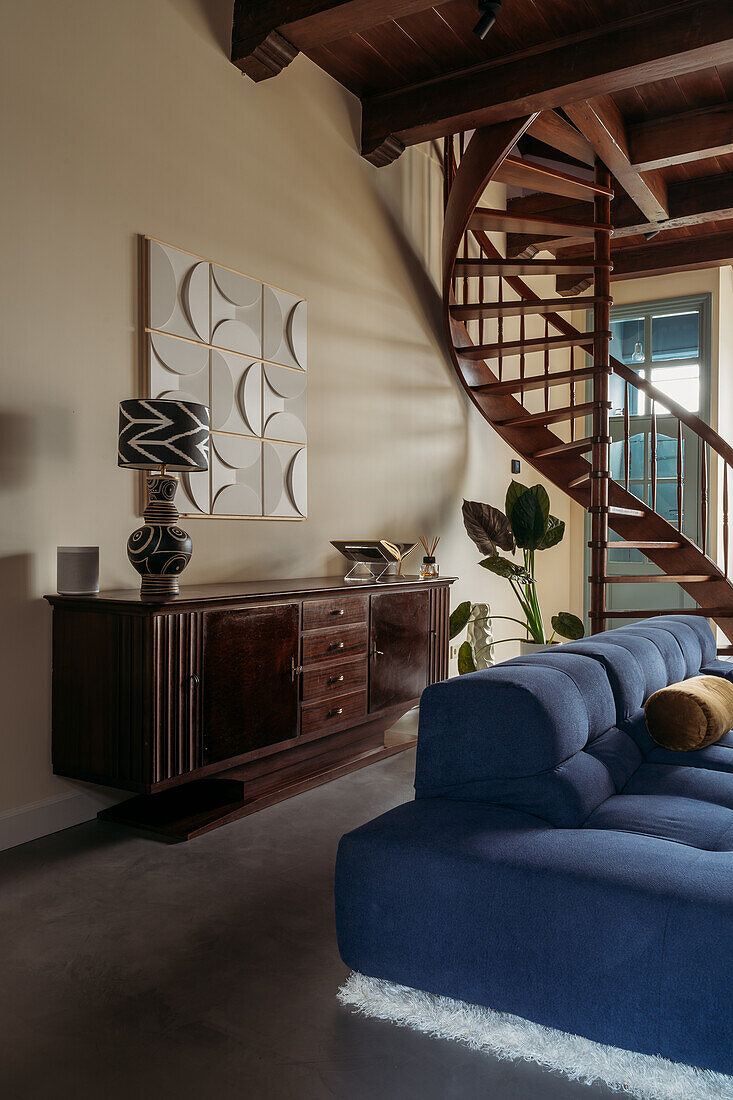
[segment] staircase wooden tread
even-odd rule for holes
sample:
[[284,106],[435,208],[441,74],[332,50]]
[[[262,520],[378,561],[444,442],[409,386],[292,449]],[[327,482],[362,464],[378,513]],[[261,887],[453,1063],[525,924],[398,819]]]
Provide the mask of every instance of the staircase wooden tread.
[[561,442],[534,452],[532,458],[555,457],[574,454],[579,455],[591,450],[594,443],[593,437],[586,437],[581,439],[567,442]]
[[576,222],[543,214],[531,215],[515,213],[504,210],[481,207],[477,207],[470,219],[468,228],[489,231],[506,231],[518,234],[532,234],[536,233],[593,239],[596,232],[612,232],[612,225],[592,221],[584,222]]
[[594,263],[593,259],[583,257],[565,260],[547,259],[542,260],[462,258],[456,260],[453,271],[454,276],[464,278],[486,276],[490,277],[499,274],[506,276],[544,274],[555,275],[585,273],[592,274],[594,268],[612,270],[612,262]]
[[674,550],[682,548],[682,543],[678,541],[650,540],[616,540],[607,542],[608,548],[613,550],[620,549],[625,550],[629,549],[648,550]]
[[608,332],[595,333],[591,332],[568,336],[544,337],[513,341],[503,341],[499,343],[468,345],[461,347],[456,346],[456,352],[463,357],[471,359],[489,359],[514,356],[527,353],[571,347],[591,343],[595,336],[599,335],[611,339],[612,334]]
[[602,196],[613,198],[614,193],[612,189],[597,185],[589,180],[557,170],[546,165],[509,155],[503,161],[492,177],[496,181],[540,192],[559,195],[582,201],[592,202],[596,197]]
[[662,609],[638,609],[628,610],[608,609],[596,612],[592,611],[588,613],[590,618],[602,618],[606,619],[625,618],[641,619],[667,615],[693,615],[707,617],[726,617],[733,618],[733,602],[730,607],[690,607]]
[[511,380],[483,384],[471,387],[474,392],[491,394],[497,396],[561,385],[566,385],[591,379],[594,373],[594,368],[590,367],[576,370],[528,376],[523,379],[515,378]]
[[[496,420],[496,424],[506,427],[520,427],[549,424],[588,415],[598,406],[594,401],[581,404],[567,406],[547,411],[529,414],[504,420]],[[603,407],[610,408],[611,402],[602,402]]]
[[[601,583],[608,584],[633,583],[701,583],[713,581],[717,579],[714,575],[706,574],[664,574],[642,575],[607,575],[600,578]],[[589,582],[593,578],[588,577]]]
[[[454,305],[450,307],[451,316],[458,320],[487,319],[558,312],[573,312],[578,310],[578,302],[570,298],[555,298],[543,300],[525,300],[505,302],[485,302]],[[582,298],[582,308],[590,308],[597,304],[612,303],[612,298],[603,296],[595,296]]]

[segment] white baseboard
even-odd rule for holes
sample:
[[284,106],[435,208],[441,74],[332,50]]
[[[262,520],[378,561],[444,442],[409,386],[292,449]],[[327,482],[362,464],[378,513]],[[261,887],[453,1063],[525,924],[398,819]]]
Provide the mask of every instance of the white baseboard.
[[121,792],[113,792],[105,789],[75,790],[0,813],[0,851],[19,845],[82,823],[95,818],[99,810],[122,800],[126,796]]

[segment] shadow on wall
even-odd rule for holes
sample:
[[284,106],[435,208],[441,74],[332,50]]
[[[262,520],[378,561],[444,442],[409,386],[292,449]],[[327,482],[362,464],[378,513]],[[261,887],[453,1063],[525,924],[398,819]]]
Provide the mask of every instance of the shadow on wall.
[[198,31],[204,25],[216,43],[226,55],[230,56],[233,14],[233,0],[173,0],[173,4],[184,18],[188,20]]
[[33,458],[34,434],[33,418],[28,414],[0,410],[0,491],[16,490],[25,487],[31,481],[31,463]]
[[[16,776],[38,765],[38,760],[28,761],[28,752],[40,753],[45,761],[50,761],[50,702],[51,646],[51,613],[44,601],[32,596],[32,555],[18,554],[0,558],[0,635],[2,650],[0,661],[0,697],[3,701],[3,733],[0,738],[0,809],[19,802],[6,786]],[[45,746],[38,740],[41,729],[46,731]]]

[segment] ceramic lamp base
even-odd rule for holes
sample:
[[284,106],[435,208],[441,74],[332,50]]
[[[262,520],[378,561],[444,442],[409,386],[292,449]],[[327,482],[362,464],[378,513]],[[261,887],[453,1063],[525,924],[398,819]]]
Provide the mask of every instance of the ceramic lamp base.
[[173,575],[165,576],[157,576],[149,574],[143,574],[141,584],[141,595],[151,597],[158,597],[165,598],[179,594],[179,584],[178,577]]
[[192,542],[189,535],[178,526],[179,515],[174,502],[178,483],[176,478],[165,474],[147,477],[148,503],[144,513],[145,523],[129,537],[127,545],[128,559],[142,578],[141,595],[149,597],[164,598],[178,594],[179,588],[178,578],[189,562],[192,554]]

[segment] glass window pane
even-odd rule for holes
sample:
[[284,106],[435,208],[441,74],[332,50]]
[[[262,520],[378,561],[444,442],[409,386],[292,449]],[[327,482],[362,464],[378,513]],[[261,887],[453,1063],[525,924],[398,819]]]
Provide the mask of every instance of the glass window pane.
[[700,405],[700,370],[698,362],[687,365],[667,368],[662,367],[654,368],[651,372],[651,380],[654,385],[673,400],[691,412],[698,412]]
[[614,373],[609,380],[609,399],[611,402],[610,416],[618,416],[623,414],[625,398],[625,383],[623,379]]
[[644,318],[636,318],[611,321],[612,341],[610,347],[610,354],[626,364],[631,364],[644,361]]
[[698,358],[700,353],[699,342],[700,316],[698,310],[687,313],[652,316],[652,360],[657,361],[684,358]]
[[[677,474],[677,439],[675,438],[660,434],[657,439],[657,474],[658,478],[672,478],[676,480]],[[684,455],[684,438],[683,440],[683,457]]]
[[630,481],[629,487],[629,491],[640,500],[645,503],[648,503],[648,489],[642,481]]
[[677,486],[676,480],[672,481],[657,482],[656,510],[662,517],[675,526],[677,526],[678,519]]
[[[609,544],[608,557],[609,563],[624,564],[635,563],[645,561],[644,556],[640,550],[613,549]],[[621,539],[619,535],[611,529],[609,531],[609,542],[610,544]]]
[[636,479],[641,479],[644,475],[644,464],[645,434],[640,433],[630,437],[630,477]]

